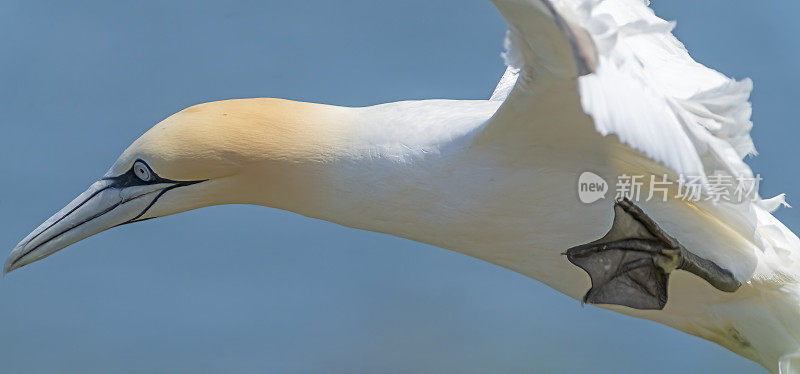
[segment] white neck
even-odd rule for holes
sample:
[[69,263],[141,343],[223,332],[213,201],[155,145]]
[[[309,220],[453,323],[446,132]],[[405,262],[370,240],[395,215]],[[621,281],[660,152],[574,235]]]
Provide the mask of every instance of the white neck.
[[[531,162],[523,167],[506,161],[499,151],[472,148],[472,139],[498,108],[497,101],[426,101],[393,103],[371,107],[346,109],[353,122],[349,126],[349,136],[335,158],[319,162],[283,165],[289,170],[278,172],[283,189],[275,189],[275,178],[256,183],[249,202],[288,210],[351,227],[390,234],[456,251],[491,262],[537,279],[574,298],[580,299],[589,287],[588,278],[560,254],[568,247],[597,239],[607,232],[612,213],[607,205],[582,206],[565,184],[552,181],[572,181],[584,170],[602,170],[604,160],[589,160],[579,165],[559,163],[559,150],[530,151]],[[756,282],[744,285],[736,294],[721,295],[698,278],[676,271],[670,282],[670,303],[665,311],[640,311],[624,308],[607,307],[622,313],[656,321],[716,342],[775,371],[780,360],[787,362],[800,349],[799,294],[797,288]],[[655,218],[660,222],[674,222],[673,232],[696,232],[695,227],[681,227],[684,207],[649,210],[664,216]],[[750,305],[751,310],[745,310],[740,305]],[[564,212],[583,212],[578,215]]]

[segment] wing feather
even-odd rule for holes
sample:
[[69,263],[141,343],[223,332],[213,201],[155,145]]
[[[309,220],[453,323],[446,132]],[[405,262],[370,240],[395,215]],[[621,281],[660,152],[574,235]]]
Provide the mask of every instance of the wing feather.
[[[547,119],[538,122],[533,114],[548,114],[547,118],[560,118],[550,113],[558,110],[575,111],[577,106],[590,117],[596,131],[603,135],[615,134],[621,142],[670,168],[677,174],[702,177],[720,173],[741,178],[753,178],[753,173],[742,158],[756,153],[750,134],[752,126],[750,97],[752,82],[748,79],[736,81],[695,61],[672,33],[674,24],[657,17],[650,8],[648,0],[492,0],[510,25],[504,57],[508,66],[506,73],[490,99],[504,103],[485,127],[476,142],[508,141],[533,138],[546,145],[548,136],[556,144],[591,129],[566,123],[547,123]],[[792,257],[794,263],[800,263],[800,240],[769,213],[785,203],[783,194],[771,199],[757,199],[753,204],[727,204],[707,205],[728,225],[747,237],[767,254],[767,267],[778,269]],[[574,90],[579,102],[572,103],[571,98],[547,100],[554,95],[564,95],[564,87]],[[576,35],[588,35],[591,42],[576,40]],[[586,56],[596,56],[596,65],[590,65]],[[524,108],[536,108],[519,115]],[[574,107],[559,107],[552,102]],[[580,68],[582,61],[590,70]]]
[[[702,177],[716,173],[750,178],[754,175],[742,158],[756,153],[749,133],[752,126],[749,98],[752,87],[751,80],[736,81],[693,60],[684,47],[671,33],[674,24],[657,17],[644,0],[492,0],[510,25],[504,57],[509,68],[490,99],[517,101],[500,108],[524,106],[519,100],[528,100],[531,104],[549,92],[536,89],[554,80],[575,81],[583,111],[592,117],[596,131],[604,135],[616,134],[621,141],[680,174]],[[490,121],[485,132],[528,131],[536,135],[537,128],[493,129]]]

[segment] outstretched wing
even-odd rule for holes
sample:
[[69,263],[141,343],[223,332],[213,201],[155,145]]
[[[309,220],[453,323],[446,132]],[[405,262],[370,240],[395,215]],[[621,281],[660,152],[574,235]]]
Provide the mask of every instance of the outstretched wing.
[[[505,101],[495,118],[485,129],[488,138],[505,134],[547,136],[538,131],[535,118],[527,124],[507,120],[503,112],[528,108],[546,100],[546,96],[566,90],[574,90],[583,111],[591,117],[595,130],[603,135],[615,134],[622,142],[681,174],[701,176],[715,172],[746,177],[752,176],[750,169],[742,160],[744,156],[755,152],[749,133],[751,126],[749,96],[752,86],[749,80],[737,82],[694,61],[683,46],[671,33],[673,24],[656,17],[650,8],[641,0],[492,0],[509,25],[505,57],[509,68],[491,99]],[[571,128],[569,124],[559,124],[554,131],[591,131],[584,128]],[[551,106],[548,110],[560,110]]]
[[[751,80],[736,81],[693,60],[683,45],[671,33],[674,24],[658,18],[648,6],[648,0],[492,0],[508,23],[505,59],[509,68],[490,99],[504,103],[475,139],[475,144],[530,150],[529,144],[548,149],[560,149],[571,145],[599,143],[600,136],[615,135],[614,143],[626,145],[680,175],[704,177],[714,174],[723,174],[735,178],[752,179],[754,174],[742,158],[755,152],[750,133],[752,125],[749,98],[752,87]],[[800,240],[769,213],[784,204],[783,194],[771,199],[758,199],[752,204],[703,204],[703,209],[711,209],[724,224],[745,237],[771,256],[778,269],[786,257],[800,258]],[[573,151],[575,159],[581,162],[585,157]],[[513,145],[525,142],[522,147]]]

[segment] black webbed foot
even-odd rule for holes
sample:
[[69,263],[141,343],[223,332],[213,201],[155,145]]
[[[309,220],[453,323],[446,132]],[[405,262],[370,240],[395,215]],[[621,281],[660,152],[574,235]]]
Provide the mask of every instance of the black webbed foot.
[[667,301],[667,286],[670,273],[676,269],[688,271],[701,277],[720,290],[730,292],[737,290],[740,284],[729,271],[721,268],[711,261],[698,257],[684,248],[678,241],[667,234],[639,208],[628,199],[623,199],[615,204],[615,217],[611,230],[602,238],[596,241],[571,248],[565,252],[570,262],[586,271],[591,279],[592,287],[583,298],[584,302],[595,304],[608,304],[621,305],[639,309],[663,309]]

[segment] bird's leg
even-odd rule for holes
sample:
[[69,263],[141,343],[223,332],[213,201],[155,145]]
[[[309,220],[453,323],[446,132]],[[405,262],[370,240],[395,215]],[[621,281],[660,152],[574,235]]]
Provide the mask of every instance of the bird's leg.
[[667,234],[648,216],[637,206],[628,199],[624,199],[615,203],[615,217],[611,230],[602,238],[596,241],[568,249],[565,253],[570,262],[586,271],[591,278],[592,286],[583,298],[584,302],[595,304],[608,304],[621,305],[639,309],[663,309],[667,302],[667,286],[670,273],[677,269],[690,272],[702,278],[718,289],[727,292],[735,292],[741,284],[729,271],[706,259],[701,258],[690,252],[675,239]]

